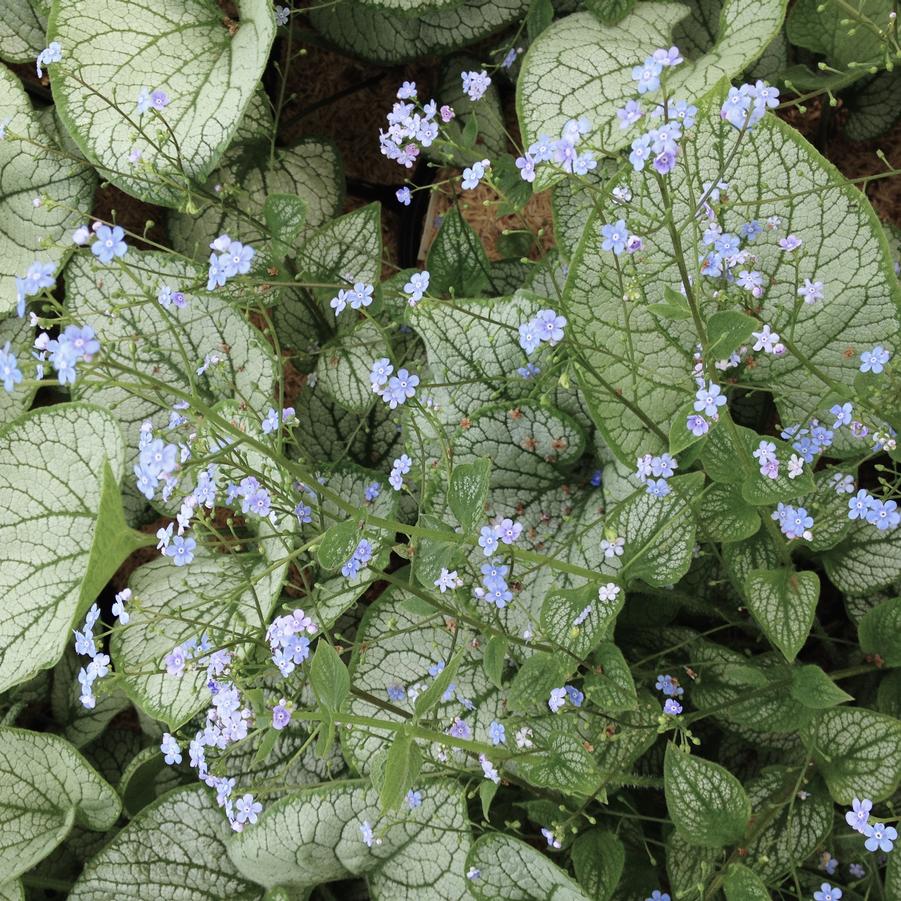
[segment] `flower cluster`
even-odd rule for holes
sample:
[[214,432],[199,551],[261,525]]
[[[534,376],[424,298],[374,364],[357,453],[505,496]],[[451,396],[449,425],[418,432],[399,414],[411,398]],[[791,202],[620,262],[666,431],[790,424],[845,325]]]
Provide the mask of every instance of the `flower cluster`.
[[848,501],[848,519],[853,520],[859,520],[864,521],[874,526],[880,531],[887,531],[896,528],[901,522],[901,513],[898,509],[897,502],[892,499],[884,501],[874,497],[864,489],[860,489],[855,496]]
[[341,571],[343,576],[353,581],[356,579],[360,572],[371,560],[373,556],[373,549],[369,541],[365,539],[361,539],[350,558],[342,565]]
[[93,604],[87,614],[84,625],[81,631],[74,630],[75,650],[80,655],[89,657],[90,661],[86,667],[82,667],[78,674],[78,681],[81,688],[80,701],[85,708],[93,709],[97,703],[93,688],[95,681],[109,674],[110,659],[108,655],[99,651],[96,645],[93,633],[93,629],[100,617],[100,611],[97,604]]
[[546,342],[552,347],[558,344],[564,338],[564,329],[567,324],[566,316],[557,314],[553,309],[542,309],[529,321],[519,326],[519,345],[528,354],[533,353],[541,344]]
[[54,369],[61,384],[74,384],[77,376],[76,367],[80,361],[90,362],[100,349],[100,345],[91,326],[69,325],[53,340],[47,332],[40,332],[34,343],[36,351],[33,355],[37,361],[36,378],[43,378],[45,362],[49,362]]
[[572,119],[565,124],[559,139],[553,140],[545,135],[539,135],[538,140],[531,144],[525,153],[516,159],[515,164],[520,171],[520,177],[527,182],[534,182],[536,175],[536,167],[542,163],[549,163],[567,173],[583,176],[597,167],[597,162],[591,149],[579,151],[578,147],[583,137],[591,131],[590,121],[584,116],[577,119]]
[[[781,465],[776,449],[775,443],[765,440],[761,440],[757,448],[752,452],[752,456],[758,461],[760,475],[775,481],[779,477]],[[803,474],[804,459],[796,454],[792,454],[787,464],[787,474],[790,479],[795,479]]]
[[24,316],[27,297],[36,295],[44,289],[52,289],[56,286],[55,275],[55,265],[51,263],[45,263],[35,260],[29,267],[24,277],[15,277],[15,282],[17,294],[17,314],[20,318]]
[[672,490],[668,482],[678,467],[677,460],[668,453],[657,455],[645,454],[637,460],[636,469],[636,478],[646,486],[647,493],[655,497],[666,497]]
[[881,822],[870,824],[869,819],[873,804],[869,799],[862,799],[854,798],[852,802],[852,809],[845,814],[846,823],[853,829],[866,837],[865,846],[870,853],[880,851],[887,854],[893,850],[894,843],[899,837],[896,829]]
[[402,368],[393,376],[393,366],[387,358],[381,358],[373,364],[370,374],[370,381],[373,392],[380,396],[391,409],[395,409],[404,403],[415,395],[415,390],[420,381],[419,376],[409,373],[407,369]]
[[224,286],[230,278],[248,273],[256,252],[253,248],[236,240],[232,240],[227,234],[222,234],[209,245],[212,251],[210,255],[209,262],[207,290],[212,291],[217,287]]
[[338,316],[349,305],[352,309],[357,310],[370,306],[372,302],[374,289],[373,285],[360,282],[356,282],[351,289],[340,289],[335,297],[331,299],[330,306]]
[[[439,135],[439,126],[436,118],[439,114],[437,102],[433,99],[423,106],[417,106],[417,92],[415,83],[405,82],[397,92],[397,100],[387,118],[388,127],[387,131],[380,130],[380,148],[383,155],[408,169],[412,168],[422,149],[430,147]],[[449,107],[442,107],[440,113],[441,120],[446,123],[453,117],[453,110]]]
[[509,567],[496,560],[491,560],[481,565],[482,584],[473,589],[473,594],[476,600],[494,604],[499,609],[503,609],[512,599],[513,595],[506,580],[509,572]]
[[580,707],[584,700],[584,694],[569,683],[564,686],[552,689],[547,704],[552,713],[558,713],[561,708],[568,702],[576,707]]
[[498,550],[499,544],[511,545],[517,541],[522,532],[522,525],[514,522],[508,518],[504,518],[500,521],[481,527],[478,543],[486,557],[490,557]]
[[739,87],[731,87],[720,111],[720,117],[738,129],[749,130],[759,123],[768,109],[775,109],[779,104],[779,90],[761,80],[757,80],[754,85],[744,84]]
[[392,467],[388,479],[390,485],[396,491],[400,491],[403,486],[403,476],[409,473],[412,467],[412,459],[405,453],[393,461]]
[[471,101],[475,102],[481,99],[491,85],[491,79],[485,70],[477,71],[465,71],[461,73],[462,88]]
[[296,609],[290,614],[282,615],[273,620],[266,631],[266,637],[270,647],[272,660],[283,676],[288,677],[309,655],[309,635],[313,635],[318,631],[318,627],[302,609]]
[[815,521],[804,507],[797,507],[779,502],[775,511],[771,514],[771,518],[777,522],[783,534],[790,540],[802,538],[808,541],[813,539],[812,530]]

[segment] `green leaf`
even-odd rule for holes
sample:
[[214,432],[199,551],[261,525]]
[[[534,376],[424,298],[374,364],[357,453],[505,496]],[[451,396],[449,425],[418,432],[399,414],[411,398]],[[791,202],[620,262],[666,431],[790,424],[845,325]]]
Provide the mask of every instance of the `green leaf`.
[[317,560],[324,569],[332,571],[338,570],[351,556],[358,545],[361,533],[357,520],[350,519],[336,522],[323,533],[321,542],[317,549]]
[[625,850],[622,842],[614,833],[597,828],[581,833],[571,846],[571,856],[577,880],[593,901],[609,901],[613,896],[624,870],[625,862]]
[[399,807],[409,791],[413,786],[422,766],[422,758],[415,740],[405,732],[399,732],[389,748],[385,764],[379,796],[381,810],[386,813]]
[[[176,206],[192,181],[204,181],[228,146],[263,72],[275,32],[272,5],[266,0],[240,0],[240,23],[229,22],[216,2],[200,0],[162,12],[130,0],[100,0],[87,6],[77,0],[59,0],[53,7],[48,25],[47,41],[58,41],[64,49],[63,62],[53,65],[51,83],[59,115],[87,158],[100,168],[106,178],[133,195],[168,206]],[[140,89],[164,89],[171,102],[161,112],[135,113]],[[128,174],[127,156],[135,146],[141,150],[143,167]],[[160,81],[161,64],[169,76]]]
[[111,654],[125,691],[145,713],[168,724],[170,731],[174,731],[210,703],[204,668],[199,667],[176,679],[165,672],[164,659],[176,646],[189,639],[198,637],[198,621],[202,623],[214,646],[229,645],[241,657],[253,640],[265,631],[285,574],[285,565],[269,567],[259,554],[218,555],[198,549],[190,566],[175,567],[169,558],[158,558],[136,569],[128,581],[137,606],[127,627],[115,631],[111,643]]
[[707,323],[708,353],[718,359],[724,359],[729,357],[731,353],[749,340],[753,331],[759,327],[760,323],[754,318],[742,312],[731,310],[712,313]]
[[503,675],[508,645],[507,639],[500,635],[493,635],[484,646],[483,669],[491,684],[498,688],[503,688]]
[[678,582],[690,568],[695,540],[695,523],[690,504],[698,497],[703,484],[703,473],[691,473],[686,475],[673,477],[669,482],[672,492],[664,498],[655,498],[642,489],[614,509],[608,519],[608,526],[626,541],[623,556],[615,559],[619,562],[619,575],[642,579],[650,586],[661,587]]
[[55,735],[5,727],[0,727],[0,860],[0,869],[6,881],[24,873],[50,853],[66,838],[75,823],[89,829],[102,831],[111,828],[118,817],[121,805],[115,791],[68,742]]
[[609,25],[615,24],[624,18],[634,8],[635,0],[584,0],[584,4],[597,18],[602,24]]
[[878,802],[892,795],[901,780],[901,724],[897,719],[863,708],[842,707],[825,711],[806,731],[818,769],[822,773],[832,797],[837,804],[848,806],[854,797],[865,798]]
[[878,35],[858,23],[864,21],[864,17],[874,22],[885,22],[893,8],[892,0],[863,0],[855,7],[857,18],[849,18],[847,10],[834,0],[798,0],[792,7],[786,19],[786,33],[791,43],[825,56],[832,68],[845,69],[851,63],[872,65],[881,63],[885,52],[883,44]]
[[[578,589],[554,589],[546,597],[541,608],[540,622],[542,632],[580,659],[584,659],[599,643],[602,639],[611,635],[618,615],[625,602],[625,593],[620,589],[614,601],[601,601],[598,597],[598,585],[591,583]],[[592,609],[578,626],[574,622],[582,615],[587,606]]]
[[350,682],[347,668],[332,645],[320,638],[313,656],[310,671],[310,680],[314,691],[319,701],[334,710],[339,710],[349,692]]
[[428,254],[426,265],[431,277],[429,292],[436,295],[448,294],[465,297],[479,294],[488,281],[489,273],[488,259],[479,237],[463,217],[455,205],[444,217],[441,226]]
[[[684,247],[702,243],[692,212],[697,202],[697,183],[723,177],[730,183],[730,206],[723,211],[723,228],[737,230],[751,207],[762,222],[770,215],[785,215],[784,196],[792,196],[792,226],[809,250],[800,256],[782,253],[776,232],[766,232],[753,245],[758,267],[768,278],[765,301],[768,323],[790,337],[800,354],[836,385],[851,387],[858,372],[855,358],[846,354],[850,334],[861,347],[901,333],[898,323],[899,295],[881,228],[865,199],[793,129],[769,115],[747,135],[724,175],[723,162],[734,145],[735,129],[720,118],[720,92],[702,104],[693,140],[682,148],[679,162],[668,178]],[[621,217],[623,211],[603,192],[573,259],[564,295],[563,311],[579,336],[586,363],[578,375],[593,418],[611,449],[630,467],[638,455],[663,449],[675,416],[695,392],[687,362],[698,339],[692,322],[674,322],[664,331],[645,305],[658,299],[661,284],[679,288],[681,277],[669,233],[660,217],[659,189],[653,174],[626,172],[622,181],[634,194],[629,209],[629,230],[645,238],[645,251],[625,262],[621,282],[608,254],[598,251],[600,226]],[[783,356],[757,355],[755,366],[742,372],[743,381],[773,392],[782,424],[808,421],[813,414],[827,420],[829,403],[821,381],[810,377],[809,365],[790,352]],[[833,304],[798,305],[796,283],[802,269],[829,285]],[[702,318],[707,319],[727,306],[742,307],[741,297],[729,291],[714,300],[705,288],[697,294]],[[807,473],[789,486],[786,472],[785,487],[807,494],[814,488]],[[770,504],[756,482],[754,496],[744,489],[745,501]],[[841,437],[830,453],[851,453],[852,442]],[[689,273],[702,287],[705,283],[690,260]],[[707,448],[722,429],[721,424],[708,438]],[[655,12],[663,5],[637,5]],[[623,302],[623,281],[630,300]],[[529,52],[535,54],[545,36]],[[729,465],[737,475],[734,456]]]
[[362,320],[349,332],[322,347],[316,374],[323,390],[332,396],[345,409],[358,414],[364,413],[379,400],[373,392],[369,376],[374,360],[388,356],[390,351],[381,329],[369,320]]
[[466,859],[465,870],[474,868],[480,871],[480,878],[471,880],[468,886],[470,894],[479,901],[491,901],[511,897],[511,887],[515,886],[515,901],[591,901],[590,897],[559,867],[533,847],[511,836],[496,832],[483,835],[474,843]]
[[879,655],[887,666],[901,666],[901,598],[894,598],[877,605],[865,615],[858,625],[858,638],[861,649],[866,655]]
[[767,811],[774,807],[779,810],[755,840],[748,847],[747,866],[766,882],[778,883],[789,871],[800,866],[826,838],[833,828],[834,807],[821,781],[815,778],[806,784],[805,790],[810,796],[801,801],[795,794],[796,775],[779,771],[765,772],[747,785],[754,811]]
[[744,835],[751,812],[751,804],[740,782],[727,770],[718,764],[679,750],[670,742],[666,749],[664,765],[664,778],[667,808],[671,819],[689,843],[706,847],[721,847],[734,844]]
[[[354,877],[366,877],[372,897],[404,901],[428,898],[437,901],[457,901],[465,895],[465,856],[470,843],[466,808],[462,789],[450,781],[430,782],[422,786],[422,806],[405,812],[403,818],[393,816],[382,820],[377,792],[364,781],[346,781],[297,792],[266,808],[254,828],[234,836],[229,847],[229,856],[246,877],[268,887],[284,884],[302,888]],[[360,825],[367,820],[381,843],[370,848],[361,840]]]
[[869,140],[880,136],[891,128],[901,115],[901,82],[898,69],[889,72],[880,72],[875,77],[861,80],[849,94],[845,100],[845,105],[848,110],[848,117],[845,123],[845,134],[854,141]]
[[508,690],[507,701],[510,710],[514,712],[538,711],[547,712],[547,702],[552,689],[561,686],[579,663],[566,655],[537,652],[526,658],[519,668]]
[[[27,318],[10,317],[0,320],[0,348],[9,343],[10,349],[17,357],[21,365],[30,355],[34,338],[34,329],[29,324]],[[18,385],[13,392],[3,391],[0,395],[0,426],[5,425],[30,408],[36,392],[36,388],[28,389]]]
[[822,555],[823,563],[829,579],[840,591],[853,595],[862,595],[892,585],[901,575],[901,529],[882,531],[876,530],[870,524],[858,520],[853,523],[846,539]]
[[811,571],[797,571],[791,568],[751,570],[744,582],[744,590],[748,608],[772,644],[780,650],[790,663],[804,644],[812,626],[819,595],[819,577]]
[[419,717],[433,709],[441,699],[455,677],[465,654],[464,650],[460,648],[450,659],[441,671],[434,679],[425,691],[416,698],[414,707],[415,715]]
[[747,867],[742,864],[732,863],[729,868],[723,882],[723,888],[727,901],[769,901],[771,896],[765,884],[760,877]]
[[491,803],[499,787],[495,782],[486,779],[479,783],[479,795],[483,818],[489,822],[489,814]]
[[807,707],[813,709],[829,708],[853,699],[853,697],[842,690],[819,666],[811,664],[798,667],[792,669],[792,682],[791,691],[792,697]]
[[585,676],[584,687],[586,695],[604,712],[617,712],[636,709],[638,705],[636,690],[629,666],[619,649],[612,641],[605,641],[600,644],[592,658],[594,668]]
[[448,504],[466,534],[472,532],[476,525],[484,519],[484,511],[487,500],[491,467],[491,459],[486,457],[469,462],[459,463],[452,470],[448,495]]
[[740,541],[750,537],[760,529],[761,519],[757,509],[749,505],[738,495],[733,486],[719,484],[715,484],[705,492],[703,502],[698,505],[698,517],[701,530],[709,540],[724,542]]
[[[242,242],[261,244],[268,236],[258,222],[264,221],[270,230],[274,227],[267,214],[269,198],[290,197],[295,211],[291,218],[302,235],[323,225],[339,212],[344,193],[344,178],[339,154],[332,142],[319,138],[307,138],[288,148],[277,148],[271,157],[269,151],[269,134],[273,126],[267,100],[258,112],[255,98],[248,109],[242,128],[248,127],[247,119],[253,114],[259,114],[260,134],[248,135],[246,143],[232,145],[224,157],[221,166],[208,179],[208,188],[220,184],[219,201],[205,201],[196,213],[174,212],[168,217],[168,228],[173,248],[204,262],[208,259],[210,242],[223,233],[239,236]],[[303,221],[297,226],[297,200],[304,204]],[[293,249],[297,232],[294,237],[283,237],[284,244]],[[242,215],[234,210],[235,204],[240,208]]]
[[337,8],[319,8],[311,11],[310,18],[315,28],[331,42],[350,53],[382,65],[392,64],[424,55],[442,52],[476,42],[517,19],[527,8],[529,0],[466,0],[456,5],[411,16],[374,9],[353,0],[347,0]]
[[42,408],[17,419],[0,432],[0,543],[4,549],[0,564],[0,691],[24,681],[54,664],[60,658],[75,625],[128,554],[149,540],[125,527],[118,492],[124,447],[118,425],[107,412],[81,403]]
[[[62,161],[57,140],[44,126],[17,77],[5,65],[0,65],[0,121],[6,124],[6,136],[0,143],[0,214],[0,315],[15,308],[17,301],[15,276],[23,276],[33,261],[51,262],[58,268],[70,252],[69,232],[81,224],[91,206],[97,179],[88,164],[79,160]],[[33,206],[34,197],[48,198],[39,206]]]
[[243,877],[229,859],[226,850],[231,830],[223,811],[217,807],[210,791],[202,786],[175,789],[144,809],[89,861],[68,897],[76,901],[101,901],[114,897],[123,901],[149,901],[170,896],[174,886],[184,901],[214,901],[225,898],[241,901],[262,901],[263,890]]
[[554,9],[550,0],[531,0],[528,12],[525,21],[528,37],[530,42],[534,42],[550,25],[554,17]]
[[[594,129],[593,143],[613,151],[629,143],[635,135],[619,128],[615,112],[636,94],[630,71],[658,47],[670,46],[672,29],[686,13],[684,5],[662,3],[640,4],[615,25],[603,25],[591,12],[579,12],[556,21],[528,50],[517,85],[517,107],[525,146],[540,134],[559,135],[567,119],[587,115]],[[694,100],[708,92],[720,78],[737,76],[761,54],[782,24],[785,6],[780,0],[727,0],[723,4],[716,44],[697,60],[687,62],[672,74],[668,84],[669,95]]]
[[44,36],[46,29],[46,18],[32,0],[0,0],[0,59],[12,63],[33,63],[38,54],[45,46]]
[[18,880],[11,881],[0,884],[0,901],[26,901],[26,897],[23,884]]

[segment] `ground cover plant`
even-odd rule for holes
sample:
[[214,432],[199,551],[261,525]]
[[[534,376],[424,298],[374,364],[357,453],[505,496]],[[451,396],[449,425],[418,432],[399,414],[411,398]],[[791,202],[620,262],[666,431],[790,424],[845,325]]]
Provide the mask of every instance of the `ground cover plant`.
[[893,2],[746,0],[358,0],[273,6],[268,0],[0,0],[0,899],[402,899],[727,901],[901,899],[901,596],[901,292],[898,284],[901,56]]

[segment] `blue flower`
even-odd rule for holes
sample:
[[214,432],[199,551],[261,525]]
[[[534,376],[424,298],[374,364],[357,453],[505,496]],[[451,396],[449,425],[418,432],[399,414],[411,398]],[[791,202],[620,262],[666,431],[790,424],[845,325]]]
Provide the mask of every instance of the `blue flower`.
[[104,264],[108,264],[116,257],[121,257],[125,255],[128,249],[127,245],[124,240],[124,230],[118,225],[112,228],[102,224],[96,231],[96,238],[91,247],[92,253]]
[[536,323],[533,319],[532,321],[519,325],[519,343],[523,350],[528,354],[532,353],[540,346],[541,338],[536,327]]
[[663,710],[664,714],[671,716],[677,716],[682,713],[683,708],[679,702],[672,698],[669,698],[664,704]]
[[876,526],[878,530],[883,531],[896,528],[901,522],[901,513],[897,509],[897,504],[895,500],[882,501],[878,499],[873,498],[866,514],[866,521],[871,524]]
[[411,204],[412,196],[410,188],[406,186],[397,189],[395,196],[400,203],[405,206],[409,206]]
[[6,392],[12,393],[16,385],[22,381],[23,375],[18,366],[17,357],[10,349],[10,342],[6,342],[2,350],[0,350],[0,379]]
[[565,705],[567,698],[567,692],[565,687],[559,687],[551,690],[548,702],[548,706],[552,713],[556,713]]
[[413,306],[420,301],[428,290],[430,279],[430,273],[426,270],[413,274],[403,288],[404,293],[408,295],[408,303]]
[[671,901],[670,895],[666,892],[662,892],[659,890],[654,890],[651,895],[644,901]]
[[877,823],[865,826],[863,834],[866,836],[865,846],[868,851],[873,852],[879,850],[886,854],[892,851],[894,843],[898,837],[897,831],[894,827],[886,825],[882,823]]
[[272,714],[272,725],[274,729],[281,731],[290,723],[292,715],[290,710],[287,705],[286,699],[282,698],[278,704],[273,707]]
[[842,889],[833,886],[825,882],[820,885],[820,890],[815,892],[813,896],[814,901],[840,901],[843,895]]
[[493,745],[502,745],[506,742],[505,728],[502,724],[496,721],[492,721],[489,725],[488,730],[489,739]]
[[584,694],[573,686],[567,683],[564,687],[569,701],[576,707],[580,707],[584,700]]
[[890,352],[880,345],[876,345],[872,350],[863,352],[860,356],[861,361],[860,370],[862,373],[871,372],[878,374],[882,373],[885,365],[889,360],[891,356]]
[[386,387],[380,392],[383,399],[392,410],[415,395],[415,390],[420,380],[417,375],[409,373],[407,369],[403,368],[390,378]]
[[47,47],[40,51],[36,59],[36,69],[38,78],[43,78],[43,73],[42,66],[61,61],[62,57],[62,49],[59,42],[53,41]]
[[462,188],[466,190],[474,189],[485,175],[486,171],[490,166],[490,160],[484,159],[476,162],[472,166],[464,169],[461,184]]
[[288,24],[291,10],[287,7],[279,5],[275,7],[275,19],[277,26],[284,26]]
[[498,548],[499,537],[493,526],[488,525],[481,528],[478,543],[483,550],[485,556],[488,557],[492,556]]
[[727,403],[727,399],[721,392],[720,386],[712,382],[708,382],[707,386],[698,389],[694,406],[696,412],[702,412],[707,416],[714,417],[718,415],[718,409]]
[[659,77],[662,71],[662,65],[652,57],[648,57],[641,66],[637,66],[632,69],[632,78],[637,84],[638,93],[641,94],[654,91],[658,89],[660,85]]
[[364,490],[364,497],[367,502],[372,502],[378,497],[381,491],[381,485],[377,482],[372,482],[367,485]]
[[420,807],[422,803],[422,796],[421,792],[410,789],[407,793],[406,798],[406,802],[411,810]]
[[478,101],[484,95],[491,83],[491,79],[484,69],[479,72],[469,71],[461,73],[461,77],[463,90],[473,102]]
[[868,512],[874,502],[874,498],[864,489],[860,489],[855,496],[849,499],[848,504],[848,519],[853,520],[860,519],[865,520]]
[[165,764],[170,765],[182,764],[182,753],[180,747],[174,737],[169,732],[164,732],[162,738],[160,749],[164,756]]
[[611,251],[617,256],[621,254],[625,251],[628,238],[628,230],[624,220],[620,219],[613,224],[606,224],[602,226],[601,233],[603,237],[602,248],[605,251]]
[[617,109],[617,115],[620,120],[620,129],[626,129],[642,118],[644,114],[639,102],[633,99],[628,101],[623,109]]
[[171,558],[176,566],[183,566],[191,563],[194,558],[194,551],[196,547],[196,541],[192,538],[184,538],[181,536],[175,536],[167,547],[163,550],[164,555]]

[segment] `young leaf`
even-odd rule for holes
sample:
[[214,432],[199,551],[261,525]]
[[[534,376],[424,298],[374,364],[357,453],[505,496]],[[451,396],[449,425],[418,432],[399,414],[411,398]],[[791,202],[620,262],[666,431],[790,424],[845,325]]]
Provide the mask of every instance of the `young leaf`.
[[317,550],[317,560],[324,569],[331,571],[337,570],[351,557],[359,542],[361,535],[359,525],[353,518],[334,523],[323,533],[321,542]]
[[789,568],[773,569],[755,569],[750,572],[743,583],[748,608],[773,645],[779,649],[790,663],[804,644],[811,628],[819,596],[819,577],[811,571],[799,571]]
[[771,896],[763,880],[752,870],[742,864],[735,864],[730,865],[723,882],[723,888],[727,901],[770,901]]
[[58,736],[2,726],[0,730],[0,871],[5,881],[24,873],[47,855],[66,838],[75,823],[89,829],[102,831],[111,828],[119,815],[121,806],[116,792],[68,742]]
[[586,695],[603,712],[617,712],[636,709],[638,705],[636,690],[629,666],[619,649],[612,641],[605,641],[600,644],[592,658],[592,670],[584,678],[584,687]]
[[858,625],[858,636],[861,649],[866,655],[879,655],[887,666],[901,666],[901,598],[893,598],[876,606],[865,615]]
[[[64,49],[64,62],[56,65],[51,84],[59,115],[87,158],[97,164],[104,176],[129,193],[151,202],[176,207],[192,180],[205,180],[229,144],[263,72],[275,32],[272,8],[268,0],[241,0],[240,23],[225,19],[219,5],[208,0],[173,7],[164,18],[146,6],[125,0],[99,0],[87,6],[77,0],[61,0],[53,6],[48,25],[47,41],[58,41]],[[169,102],[160,112],[135,112],[141,89],[164,89]],[[136,145],[142,151],[144,163],[160,174],[148,178],[138,166],[130,173],[123,163]],[[161,84],[160,61],[178,60]]]
[[477,523],[484,519],[484,512],[488,494],[491,460],[487,457],[455,465],[452,472],[448,494],[448,502],[466,534],[472,532]]
[[420,717],[436,706],[454,679],[465,654],[464,649],[458,649],[427,688],[416,699],[414,708],[416,716]]
[[485,673],[491,683],[498,688],[503,688],[503,674],[508,644],[507,639],[500,635],[493,635],[484,647],[483,668]]
[[612,832],[594,828],[582,833],[573,843],[571,849],[571,856],[577,880],[593,901],[609,901],[613,896],[622,875],[625,864],[625,851],[622,841]]
[[667,808],[671,819],[689,843],[706,847],[721,847],[734,844],[744,835],[751,812],[750,802],[740,782],[727,770],[715,763],[677,749],[673,744],[668,743],[664,763],[664,780]]
[[383,812],[388,812],[399,807],[418,776],[422,765],[422,758],[415,740],[405,732],[398,732],[388,751],[383,772],[379,795],[380,806]]
[[487,822],[489,819],[490,805],[498,789],[498,784],[490,780],[483,780],[479,785],[479,795],[483,817]]
[[731,353],[747,342],[753,331],[759,327],[758,321],[744,313],[732,310],[724,310],[712,314],[707,321],[708,353],[718,359],[724,359],[729,357]]
[[[568,650],[579,659],[584,659],[604,637],[609,636],[625,601],[625,592],[620,589],[614,601],[601,601],[598,597],[598,584],[590,583],[585,586],[575,589],[555,589],[549,592],[542,605],[540,619],[542,631]],[[586,608],[590,608],[587,616],[583,616]],[[581,618],[579,625],[574,624]]]
[[477,296],[489,280],[489,263],[480,239],[463,217],[456,205],[444,217],[441,227],[429,251],[426,266],[431,275],[430,292],[434,294],[452,294],[458,297]]
[[339,710],[349,692],[350,682],[347,668],[332,645],[325,640],[319,639],[310,667],[310,678],[313,689],[319,701],[334,710]]
[[845,692],[817,665],[811,664],[793,668],[791,693],[792,697],[807,707],[813,709],[820,709],[829,708],[853,699],[853,697]]

